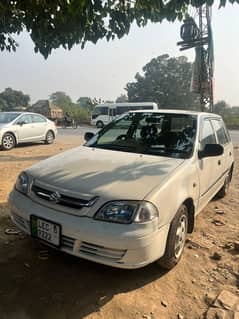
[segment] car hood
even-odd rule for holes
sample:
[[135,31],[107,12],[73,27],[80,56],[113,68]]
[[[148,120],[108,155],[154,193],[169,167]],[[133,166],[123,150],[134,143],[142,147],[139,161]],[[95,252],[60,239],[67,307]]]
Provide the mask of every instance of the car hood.
[[10,125],[9,124],[9,123],[0,123],[0,130]]
[[180,165],[185,160],[155,156],[92,148],[82,146],[57,155],[32,166],[27,172],[34,178],[43,183],[69,191],[76,192],[80,194],[99,196],[108,199],[129,199],[142,200],[150,191],[161,183],[163,179]]

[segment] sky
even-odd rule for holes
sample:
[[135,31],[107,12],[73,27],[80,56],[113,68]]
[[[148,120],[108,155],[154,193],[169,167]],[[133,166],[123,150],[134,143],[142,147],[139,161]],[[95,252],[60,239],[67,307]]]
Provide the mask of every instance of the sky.
[[[180,22],[170,23],[164,22],[155,24],[149,23],[144,29],[133,25],[129,34],[118,40],[111,41],[101,40],[96,44],[87,43],[83,51],[79,46],[75,46],[69,51],[61,48],[54,50],[47,60],[34,52],[34,46],[28,34],[23,32],[19,37],[15,37],[19,44],[17,51],[12,53],[6,52],[0,52],[0,92],[9,87],[23,92],[30,95],[32,104],[39,99],[47,99],[52,92],[59,91],[66,92],[75,101],[82,96],[96,97],[106,100],[114,100],[121,94],[127,93],[124,89],[127,83],[134,81],[135,74],[142,71],[142,67],[153,58],[166,53],[172,56],[186,55],[190,61],[194,61],[194,49],[180,52],[176,44],[180,40]],[[212,22],[214,37],[215,61],[215,101],[223,99],[232,106],[239,105],[239,4],[232,5],[228,3],[226,7],[219,10],[214,6],[213,11]]]

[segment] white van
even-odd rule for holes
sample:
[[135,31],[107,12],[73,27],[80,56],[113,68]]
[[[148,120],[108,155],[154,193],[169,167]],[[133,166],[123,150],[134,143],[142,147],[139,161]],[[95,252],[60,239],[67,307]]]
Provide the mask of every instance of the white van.
[[110,103],[100,104],[96,105],[96,106],[92,114],[91,120],[91,124],[97,127],[97,128],[101,128],[103,127],[110,122],[115,118],[120,115],[129,111],[138,110],[157,110],[159,106],[155,103],[151,102],[128,102],[126,103]]

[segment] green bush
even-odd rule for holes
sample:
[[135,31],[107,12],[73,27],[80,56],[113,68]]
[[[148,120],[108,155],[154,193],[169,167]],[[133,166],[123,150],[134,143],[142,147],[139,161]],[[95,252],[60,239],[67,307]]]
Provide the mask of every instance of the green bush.
[[76,120],[79,123],[90,123],[91,117],[91,112],[90,110],[86,108],[82,108],[79,104],[72,103],[66,106],[62,107],[64,112],[64,113],[68,112],[72,118]]
[[229,129],[239,129],[239,116],[237,115],[232,115],[228,116],[224,116],[224,119],[226,124]]

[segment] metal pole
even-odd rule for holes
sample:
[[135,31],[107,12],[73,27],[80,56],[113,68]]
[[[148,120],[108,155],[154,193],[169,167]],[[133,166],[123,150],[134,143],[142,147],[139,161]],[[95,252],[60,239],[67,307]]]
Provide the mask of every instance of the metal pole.
[[[203,33],[203,29],[202,12],[202,7],[199,7],[199,12],[198,10],[199,16],[199,24],[200,38],[200,42],[201,60],[201,67],[203,64],[203,45],[202,41]],[[200,97],[200,101],[201,111],[203,112],[205,111],[204,94],[202,83],[203,81],[203,73],[201,68],[200,77],[199,85]]]
[[206,15],[208,31],[209,38],[208,45],[208,57],[209,75],[209,94],[210,108],[210,112],[214,112],[214,89],[213,80],[214,76],[213,71],[214,73],[212,62],[213,64],[212,57],[210,56],[212,53],[213,47],[212,38],[209,33],[211,32],[211,6],[210,8],[207,4],[206,9]]

